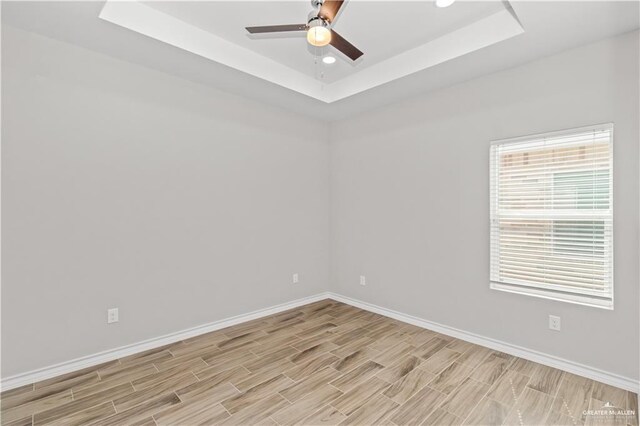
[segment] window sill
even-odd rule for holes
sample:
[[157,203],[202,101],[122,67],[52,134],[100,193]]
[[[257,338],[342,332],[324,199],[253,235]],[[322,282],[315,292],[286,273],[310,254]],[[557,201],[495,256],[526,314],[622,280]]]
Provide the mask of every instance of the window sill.
[[500,282],[491,281],[490,284],[491,289],[541,298],[580,305],[609,310],[613,310],[613,299],[601,298],[583,295],[565,293],[537,288],[508,284]]

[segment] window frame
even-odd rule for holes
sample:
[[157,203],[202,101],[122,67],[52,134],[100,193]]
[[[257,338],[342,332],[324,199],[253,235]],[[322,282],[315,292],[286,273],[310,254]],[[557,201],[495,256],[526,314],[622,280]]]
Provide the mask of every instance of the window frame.
[[[490,157],[489,171],[490,175],[489,184],[489,275],[490,289],[540,298],[610,310],[614,310],[614,272],[615,268],[614,255],[614,191],[613,187],[614,173],[614,123],[605,123],[596,125],[586,126],[550,132],[533,134],[517,137],[491,141],[489,153]],[[523,282],[519,283],[508,283],[492,279],[494,261],[499,261],[499,254],[494,254],[494,237],[493,233],[495,222],[500,220],[497,216],[499,199],[497,187],[498,181],[496,176],[492,176],[491,173],[498,173],[499,169],[494,163],[497,156],[493,154],[493,150],[497,145],[501,145],[561,137],[588,132],[608,131],[610,135],[609,144],[609,211],[611,223],[610,245],[604,244],[605,252],[604,257],[605,261],[610,263],[610,298],[602,297],[576,292],[565,292],[543,288]],[[552,182],[552,192],[556,185]],[[498,259],[493,258],[498,255]]]

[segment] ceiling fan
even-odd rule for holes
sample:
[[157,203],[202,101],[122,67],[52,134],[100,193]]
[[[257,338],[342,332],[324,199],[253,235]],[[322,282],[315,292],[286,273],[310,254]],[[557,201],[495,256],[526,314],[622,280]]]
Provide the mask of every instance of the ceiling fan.
[[307,24],[295,24],[264,26],[245,27],[247,31],[252,34],[286,32],[291,32],[306,31],[309,44],[320,47],[329,44],[331,45],[354,61],[363,55],[363,52],[358,49],[331,28],[337,15],[345,0],[311,0],[312,6],[316,9],[309,14]]

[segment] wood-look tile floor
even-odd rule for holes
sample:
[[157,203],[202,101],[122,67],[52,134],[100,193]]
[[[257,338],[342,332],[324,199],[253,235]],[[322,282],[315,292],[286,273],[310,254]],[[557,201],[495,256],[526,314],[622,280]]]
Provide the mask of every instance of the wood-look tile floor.
[[330,300],[325,300],[80,371],[5,392],[1,396],[2,425],[38,425],[48,424],[81,425],[199,425],[203,424],[244,425],[331,425],[335,424],[428,425],[536,425],[549,424],[572,425],[593,424],[638,425],[637,416],[618,415],[610,418],[585,414],[585,410],[598,410],[608,403],[622,410],[638,410],[636,394],[394,320]]

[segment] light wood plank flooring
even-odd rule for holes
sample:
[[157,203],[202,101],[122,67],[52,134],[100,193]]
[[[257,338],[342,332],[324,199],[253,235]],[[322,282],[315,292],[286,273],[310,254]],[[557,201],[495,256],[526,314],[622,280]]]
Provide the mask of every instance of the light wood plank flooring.
[[241,425],[334,425],[338,424],[425,425],[540,425],[545,424],[574,425],[609,424],[638,426],[637,417],[617,414],[610,418],[585,415],[585,410],[599,410],[608,403],[622,410],[638,410],[636,394],[394,320],[330,300],[325,300],[91,368],[5,392],[1,396],[2,425],[199,425],[204,424]]

